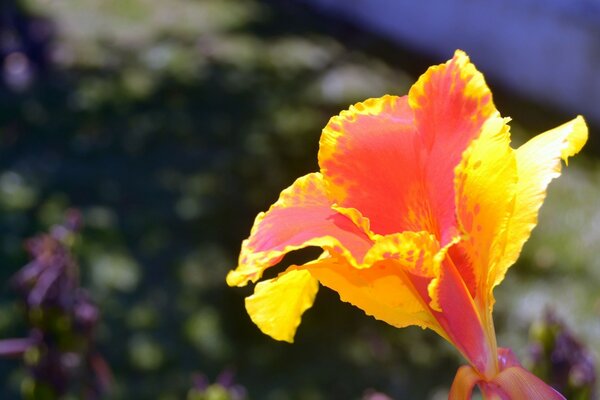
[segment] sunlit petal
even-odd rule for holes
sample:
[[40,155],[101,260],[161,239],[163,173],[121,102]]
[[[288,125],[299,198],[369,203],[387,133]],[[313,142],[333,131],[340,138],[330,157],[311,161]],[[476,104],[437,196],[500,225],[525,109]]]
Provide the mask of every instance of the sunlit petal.
[[301,177],[291,186],[282,192],[279,199],[268,211],[257,216],[249,238],[243,242],[238,267],[227,275],[227,283],[231,286],[243,286],[249,281],[255,281],[259,279],[266,268],[278,263],[285,254],[293,250],[309,246],[318,246],[341,254],[350,259],[361,259],[370,247],[372,243],[367,234],[354,224],[351,219],[333,210],[326,194],[322,177],[318,172]]
[[357,209],[370,220],[371,228],[376,234],[386,234],[408,230],[430,230],[432,223],[420,174],[420,163],[416,145],[418,141],[413,124],[413,115],[407,103],[407,97],[384,96],[353,105],[347,110],[332,118],[324,129],[320,140],[319,159],[321,170],[328,184],[331,198],[340,206]]
[[427,232],[406,232],[387,235],[379,238],[367,253],[364,258],[364,264],[371,265],[379,261],[388,260],[395,260],[401,265],[403,270],[417,276],[432,278],[438,274],[440,260],[436,260],[436,256],[439,252],[439,242],[435,236]]
[[292,342],[296,331],[301,321],[301,317],[305,310],[311,307],[318,290],[318,282],[307,270],[296,270],[292,269],[283,273],[276,278],[260,282],[255,286],[254,294],[246,298],[245,302],[247,312],[254,323],[266,334],[277,340]]
[[414,111],[416,128],[420,138],[420,152],[427,155],[427,162],[421,178],[426,184],[429,201],[435,214],[443,244],[447,243],[453,233],[446,230],[453,228],[455,219],[453,204],[454,194],[453,176],[455,167],[460,162],[462,154],[472,140],[478,137],[482,126],[487,119],[497,113],[492,100],[492,96],[482,75],[469,60],[468,56],[463,51],[456,51],[454,57],[446,63],[431,67],[413,86],[409,93],[409,104]]
[[486,373],[494,367],[495,358],[483,325],[474,302],[465,283],[450,258],[446,257],[439,269],[441,274],[429,284],[428,291],[431,298],[430,304],[434,311],[434,315],[448,338],[471,364],[481,373]]
[[502,118],[496,117],[488,120],[483,126],[481,135],[470,144],[455,172],[456,211],[460,229],[463,239],[457,246],[468,256],[455,264],[473,297],[491,295],[491,284],[487,282],[490,270],[501,258],[506,244],[504,240],[508,218],[514,207],[517,179],[517,166],[514,152],[510,145],[509,129]]
[[381,261],[366,269],[357,269],[341,259],[332,257],[318,264],[310,266],[309,271],[322,284],[338,292],[342,300],[350,303],[364,311],[365,313],[396,327],[402,327],[413,325],[432,329],[445,338],[445,334],[431,314],[427,305],[420,296],[411,279],[419,279],[405,272],[400,263],[394,260]]
[[517,259],[523,246],[537,223],[538,212],[546,196],[546,189],[551,180],[559,176],[561,171],[561,159],[565,160],[580,151],[587,140],[588,130],[585,121],[579,116],[572,121],[539,135],[530,140],[515,151],[517,163],[518,177],[514,210],[508,223],[506,242],[506,247],[490,278],[493,286],[499,284],[503,279],[507,270]]

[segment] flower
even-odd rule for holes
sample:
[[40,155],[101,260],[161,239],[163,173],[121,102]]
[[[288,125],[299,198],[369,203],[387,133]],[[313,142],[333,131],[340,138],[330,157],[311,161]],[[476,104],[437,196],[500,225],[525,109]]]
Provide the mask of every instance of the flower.
[[245,299],[247,312],[261,330],[274,338],[291,342],[304,311],[312,305],[319,283],[338,292],[342,299],[362,309],[365,313],[397,327],[416,325],[433,330],[454,345],[470,364],[460,369],[451,391],[451,399],[467,399],[476,383],[487,396],[532,395],[524,389],[508,389],[505,382],[520,379],[541,393],[539,399],[563,398],[521,367],[511,352],[497,347],[492,317],[494,287],[501,283],[536,224],[549,181],[560,175],[561,161],[577,153],[587,141],[587,128],[582,116],[535,137],[517,149],[510,148],[509,119],[500,117],[483,77],[463,51],[458,51],[447,63],[431,67],[411,88],[408,95],[400,97],[388,95],[358,103],[331,119],[322,132],[318,157],[320,170],[297,179],[266,212],[258,214],[249,238],[243,242],[238,267],[226,276],[229,286],[242,286],[260,279],[266,269],[278,263],[287,252],[309,246],[320,246],[325,252],[316,260],[289,268],[278,276],[256,284],[254,294]]

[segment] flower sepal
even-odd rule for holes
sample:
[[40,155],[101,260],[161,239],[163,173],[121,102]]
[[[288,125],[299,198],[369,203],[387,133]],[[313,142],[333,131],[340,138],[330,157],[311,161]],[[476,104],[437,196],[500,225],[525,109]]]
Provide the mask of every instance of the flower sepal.
[[498,351],[498,364],[499,372],[492,380],[486,379],[470,366],[461,366],[457,372],[449,394],[449,400],[470,400],[476,384],[479,388],[485,400],[567,400],[562,395],[540,379],[522,367],[512,350],[502,347]]

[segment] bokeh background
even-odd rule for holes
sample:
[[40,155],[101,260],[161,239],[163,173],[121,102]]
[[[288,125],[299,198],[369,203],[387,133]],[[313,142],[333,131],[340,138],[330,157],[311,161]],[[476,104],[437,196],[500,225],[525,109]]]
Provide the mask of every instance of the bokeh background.
[[[204,374],[211,383],[223,372],[230,373],[251,399],[279,400],[364,399],[379,391],[395,399],[443,399],[461,360],[453,349],[432,333],[415,328],[397,330],[340,301],[338,295],[322,287],[313,308],[305,314],[294,345],[277,342],[260,333],[247,317],[242,300],[253,288],[228,288],[223,281],[228,270],[235,267],[241,241],[247,236],[255,215],[269,206],[296,177],[317,169],[316,156],[320,131],[330,117],[355,102],[389,93],[402,95],[428,66],[450,59],[430,56],[414,47],[406,48],[342,20],[326,15],[296,1],[225,0],[117,0],[5,0],[0,7],[0,279],[0,339],[23,336],[28,333],[22,305],[8,283],[11,276],[28,261],[23,240],[62,221],[68,208],[80,209],[84,223],[74,250],[81,266],[82,282],[102,312],[96,340],[115,377],[107,399],[179,399],[187,397],[195,374]],[[518,263],[498,290],[495,317],[500,345],[513,348],[525,363],[529,362],[545,309],[552,308],[596,358],[600,347],[600,258],[596,257],[600,242],[600,171],[597,126],[592,125],[590,144],[551,186],[538,226]],[[575,116],[532,101],[489,79],[499,111],[513,118],[512,129],[516,145]],[[26,370],[19,359],[0,359],[0,399],[18,399]]]

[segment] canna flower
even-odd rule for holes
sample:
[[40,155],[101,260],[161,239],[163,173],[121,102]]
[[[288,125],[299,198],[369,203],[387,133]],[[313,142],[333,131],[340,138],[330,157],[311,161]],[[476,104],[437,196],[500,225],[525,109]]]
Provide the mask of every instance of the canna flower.
[[274,339],[292,342],[303,313],[312,305],[320,283],[339,293],[341,299],[362,309],[365,313],[399,328],[411,325],[432,329],[454,346],[469,363],[458,370],[449,399],[469,399],[476,384],[487,399],[560,399],[564,398],[522,367],[509,349],[498,349],[492,317],[494,287],[501,283],[509,267],[513,265],[535,225],[549,182],[560,175],[561,161],[579,152],[587,139],[587,128],[582,116],[535,137],[517,149],[510,148],[509,119],[500,117],[483,77],[463,51],[458,51],[447,63],[431,67],[412,87],[406,97],[386,96],[358,103],[331,119],[322,132],[318,156],[320,171],[301,177],[288,187],[266,213],[258,214],[249,238],[243,242],[238,267],[226,276],[229,286],[242,286],[259,280],[266,269],[275,265],[290,251],[314,245],[324,250],[320,258],[302,265],[292,265],[275,278],[257,283],[254,294],[246,298],[246,309],[255,324]]

